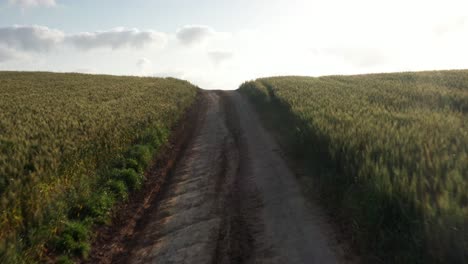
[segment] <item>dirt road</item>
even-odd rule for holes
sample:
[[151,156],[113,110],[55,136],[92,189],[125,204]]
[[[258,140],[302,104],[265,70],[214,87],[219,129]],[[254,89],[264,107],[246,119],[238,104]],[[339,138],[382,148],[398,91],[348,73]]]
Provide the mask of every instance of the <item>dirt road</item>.
[[125,262],[132,263],[341,263],[340,250],[331,237],[330,228],[320,210],[304,198],[294,175],[278,152],[279,147],[272,138],[262,127],[255,113],[245,99],[235,91],[227,92],[203,92],[204,111],[198,118],[198,124],[193,138],[177,164],[174,172],[168,180],[154,210],[146,214],[144,224],[133,237]]

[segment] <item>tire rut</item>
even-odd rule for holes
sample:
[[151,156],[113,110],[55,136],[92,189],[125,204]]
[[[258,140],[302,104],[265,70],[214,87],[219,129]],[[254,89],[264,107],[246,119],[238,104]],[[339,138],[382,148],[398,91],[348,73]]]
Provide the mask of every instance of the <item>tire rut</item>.
[[246,220],[246,216],[252,214],[245,211],[246,206],[242,202],[242,197],[249,197],[242,187],[241,164],[239,137],[240,133],[238,125],[239,121],[229,101],[224,92],[217,92],[223,108],[225,116],[225,124],[229,131],[231,140],[229,142],[225,156],[229,156],[229,160],[235,160],[231,164],[236,166],[231,166],[225,182],[223,192],[224,196],[223,203],[224,201],[222,216],[222,225],[219,231],[217,246],[213,263],[246,263],[251,256],[253,244],[252,231]]

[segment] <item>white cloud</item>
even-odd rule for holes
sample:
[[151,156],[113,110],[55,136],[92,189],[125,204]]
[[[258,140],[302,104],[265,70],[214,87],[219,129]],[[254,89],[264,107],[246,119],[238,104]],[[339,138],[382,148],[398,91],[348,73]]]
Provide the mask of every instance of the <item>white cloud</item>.
[[233,52],[229,51],[212,51],[208,52],[209,59],[211,59],[215,66],[218,66],[224,62],[232,58],[233,56]]
[[167,42],[167,36],[163,33],[150,30],[146,31],[141,31],[137,29],[115,28],[108,31],[84,32],[67,36],[67,41],[79,49],[88,50],[99,48],[110,48],[114,49],[127,48],[137,48],[139,49],[149,45],[154,45],[162,48]]
[[444,23],[440,23],[435,26],[433,30],[436,35],[440,36],[446,34],[450,32],[455,32],[463,29],[468,26],[468,16],[462,16],[450,19]]
[[314,50],[320,54],[317,55],[325,55],[334,56],[341,59],[345,62],[353,65],[359,67],[369,67],[376,66],[387,63],[389,58],[385,55],[389,53],[383,48],[379,49],[375,48],[355,47],[340,47],[336,48],[329,48]]
[[73,72],[79,73],[92,74],[96,72],[97,71],[93,68],[78,68],[72,71]]
[[63,41],[64,37],[64,33],[58,30],[52,29],[42,26],[20,26],[17,25],[9,27],[0,27],[0,44],[12,49],[18,50],[39,52],[48,51],[56,47],[59,43]]
[[15,5],[19,6],[23,8],[33,7],[40,6],[55,6],[56,4],[55,0],[9,0],[9,2],[11,5]]
[[89,50],[99,48],[109,48],[113,49],[128,48],[140,49],[147,46],[153,45],[159,47],[166,45],[167,38],[164,33],[153,31],[141,31],[137,29],[116,28],[108,31],[84,32],[68,35],[61,31],[42,26],[32,25],[34,26],[21,26],[15,25],[13,26],[0,28],[0,44],[11,49],[24,51],[45,52],[55,49],[64,42],[71,44],[76,47],[83,50]]
[[139,70],[140,74],[147,75],[151,73],[152,69],[152,64],[151,60],[150,60],[146,58],[141,58],[137,61],[136,65]]
[[176,34],[176,38],[183,44],[186,45],[190,45],[199,44],[205,42],[207,39],[216,34],[215,30],[208,26],[202,25],[187,25],[177,30]]
[[170,77],[181,79],[185,79],[186,74],[183,70],[175,69],[165,69],[167,70],[160,71],[153,74],[154,77],[159,77],[163,78]]
[[150,60],[146,58],[140,58],[137,62],[137,67],[142,68],[143,68],[152,64]]
[[24,55],[16,51],[0,45],[0,63],[3,62],[5,62],[11,60],[18,59],[24,57]]
[[23,8],[33,7],[40,6],[44,6],[49,7],[57,5],[55,0],[9,0],[9,3],[15,5],[17,5]]

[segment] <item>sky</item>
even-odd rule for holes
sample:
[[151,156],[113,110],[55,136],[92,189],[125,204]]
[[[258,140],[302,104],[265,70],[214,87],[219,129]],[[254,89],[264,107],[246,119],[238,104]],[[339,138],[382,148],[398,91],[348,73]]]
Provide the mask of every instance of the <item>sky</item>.
[[468,69],[468,0],[393,0],[389,1],[361,0],[202,0],[112,0],[0,0],[0,70],[53,71],[165,77],[174,77],[188,80],[203,89],[236,89],[242,82],[262,77],[282,75],[299,75],[316,76],[342,74],[453,69]]

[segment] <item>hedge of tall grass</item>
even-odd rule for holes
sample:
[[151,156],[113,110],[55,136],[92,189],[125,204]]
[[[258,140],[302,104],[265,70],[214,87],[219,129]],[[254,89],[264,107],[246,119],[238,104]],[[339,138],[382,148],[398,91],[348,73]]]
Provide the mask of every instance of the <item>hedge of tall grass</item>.
[[109,213],[116,202],[125,199],[130,191],[136,191],[141,185],[145,169],[154,155],[167,140],[171,129],[195,98],[196,88],[187,82],[173,79],[126,77],[94,75],[45,73],[0,72],[0,263],[25,263],[50,260],[49,256],[62,256],[57,261],[67,262],[73,257],[86,257],[89,250],[90,231],[95,224],[108,222]]
[[391,263],[466,263],[468,259],[468,70],[455,71],[380,74],[349,76],[305,77],[277,77],[260,79],[244,83],[239,90],[250,98],[262,115],[285,140],[293,155],[315,169],[314,185],[318,186],[329,205],[346,218],[356,239],[362,247],[370,251],[381,261]]

